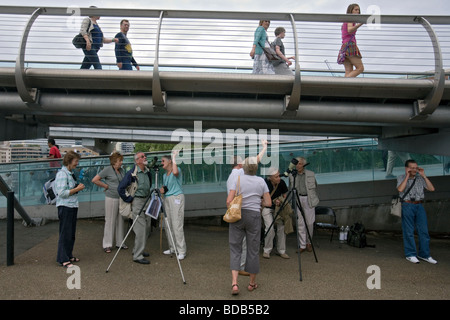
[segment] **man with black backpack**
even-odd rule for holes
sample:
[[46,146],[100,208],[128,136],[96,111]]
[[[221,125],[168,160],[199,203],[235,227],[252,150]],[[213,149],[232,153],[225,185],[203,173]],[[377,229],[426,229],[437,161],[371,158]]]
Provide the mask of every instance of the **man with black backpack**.
[[[405,174],[397,177],[397,189],[400,193],[399,196],[403,198],[402,207],[402,222],[404,249],[405,255],[407,260],[413,263],[419,263],[418,258],[433,264],[438,263],[430,255],[430,251],[429,246],[430,238],[428,233],[427,218],[425,210],[422,204],[424,197],[424,189],[431,191],[435,191],[433,184],[426,176],[423,168],[418,167],[417,162],[411,159],[405,162]],[[417,255],[414,233],[416,227],[419,239],[419,251]]]

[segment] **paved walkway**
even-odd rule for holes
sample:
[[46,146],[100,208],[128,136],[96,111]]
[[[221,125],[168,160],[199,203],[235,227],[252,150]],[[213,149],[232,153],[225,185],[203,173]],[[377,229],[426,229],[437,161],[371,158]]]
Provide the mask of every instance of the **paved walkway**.
[[[299,281],[299,263],[295,253],[296,237],[291,233],[287,239],[288,252],[292,259],[285,260],[273,254],[270,259],[261,259],[261,273],[256,277],[260,287],[253,292],[246,291],[248,277],[240,277],[241,294],[237,296],[231,296],[231,274],[229,268],[228,227],[185,225],[185,232],[188,249],[187,258],[180,263],[186,281],[184,285],[176,258],[160,254],[160,231],[154,231],[148,240],[151,265],[143,265],[132,262],[131,250],[121,250],[108,273],[105,272],[116,251],[111,254],[103,253],[102,246],[103,222],[99,220],[79,220],[74,254],[81,259],[79,266],[81,289],[67,289],[68,278],[73,276],[55,262],[58,233],[58,222],[49,222],[41,227],[27,228],[16,222],[15,233],[16,248],[15,265],[6,267],[4,241],[5,221],[0,222],[1,249],[0,262],[0,299],[14,299],[115,300],[225,300],[232,302],[251,300],[312,300],[359,299],[366,300],[389,299],[410,299],[437,300],[450,298],[450,239],[431,238],[431,254],[438,262],[437,266],[422,262],[417,265],[407,262],[402,255],[402,239],[400,235],[386,234],[369,234],[368,241],[377,247],[360,249],[340,244],[336,238],[330,243],[327,231],[317,231],[315,237],[315,247],[318,260],[316,264],[313,253],[302,253],[301,258],[302,281]],[[380,289],[368,289],[367,280],[376,274],[366,272],[371,265],[379,266]],[[133,232],[126,242],[131,249],[133,242]],[[163,234],[162,248],[166,250],[166,240]]]

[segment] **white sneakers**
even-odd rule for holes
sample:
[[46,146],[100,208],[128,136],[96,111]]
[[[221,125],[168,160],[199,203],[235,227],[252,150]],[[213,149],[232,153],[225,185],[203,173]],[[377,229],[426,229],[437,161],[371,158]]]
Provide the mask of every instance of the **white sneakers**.
[[[165,251],[164,250],[163,254],[168,255],[170,255],[174,253],[175,252],[173,252],[169,249]],[[178,254],[178,260],[183,260],[186,256],[185,254]]]
[[417,259],[417,257],[413,256],[409,256],[411,257],[406,257],[406,261],[407,260],[413,263],[419,263],[419,262],[418,258],[429,263],[434,264],[435,264],[438,262],[431,257],[431,256],[427,258],[423,258],[419,256]]
[[427,258],[423,258],[419,256],[417,257],[422,260],[432,264],[436,264],[438,262],[431,257],[431,256]]
[[413,263],[419,263],[419,260],[414,256],[409,256],[411,257],[406,257],[406,261],[407,260]]

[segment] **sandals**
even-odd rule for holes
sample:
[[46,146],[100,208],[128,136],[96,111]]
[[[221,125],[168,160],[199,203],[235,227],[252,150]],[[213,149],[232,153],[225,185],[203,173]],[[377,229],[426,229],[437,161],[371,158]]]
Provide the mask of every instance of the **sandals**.
[[74,266],[70,261],[66,261],[68,262],[61,263],[61,266],[64,268],[70,268]]
[[248,288],[247,288],[249,292],[253,291],[258,288],[258,286],[255,282],[255,284],[250,284],[249,282]]
[[[236,295],[239,294],[239,285],[237,284],[233,284],[231,293],[232,295]],[[258,284],[254,283],[255,284],[250,284],[250,282],[247,288],[249,292],[253,291],[258,288]]]
[[81,260],[79,258],[73,257],[68,260],[72,263],[74,262],[78,262]]
[[236,295],[239,294],[239,288],[238,284],[234,284],[232,285],[232,289],[231,293],[232,295]]
[[111,247],[107,247],[103,249],[105,253],[111,253],[112,252]]

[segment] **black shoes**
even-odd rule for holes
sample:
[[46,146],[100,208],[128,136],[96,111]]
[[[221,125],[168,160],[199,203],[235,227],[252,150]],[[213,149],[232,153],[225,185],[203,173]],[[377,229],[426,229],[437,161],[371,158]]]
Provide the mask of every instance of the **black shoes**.
[[150,261],[144,258],[143,259],[135,260],[132,261],[142,264],[150,264]]

